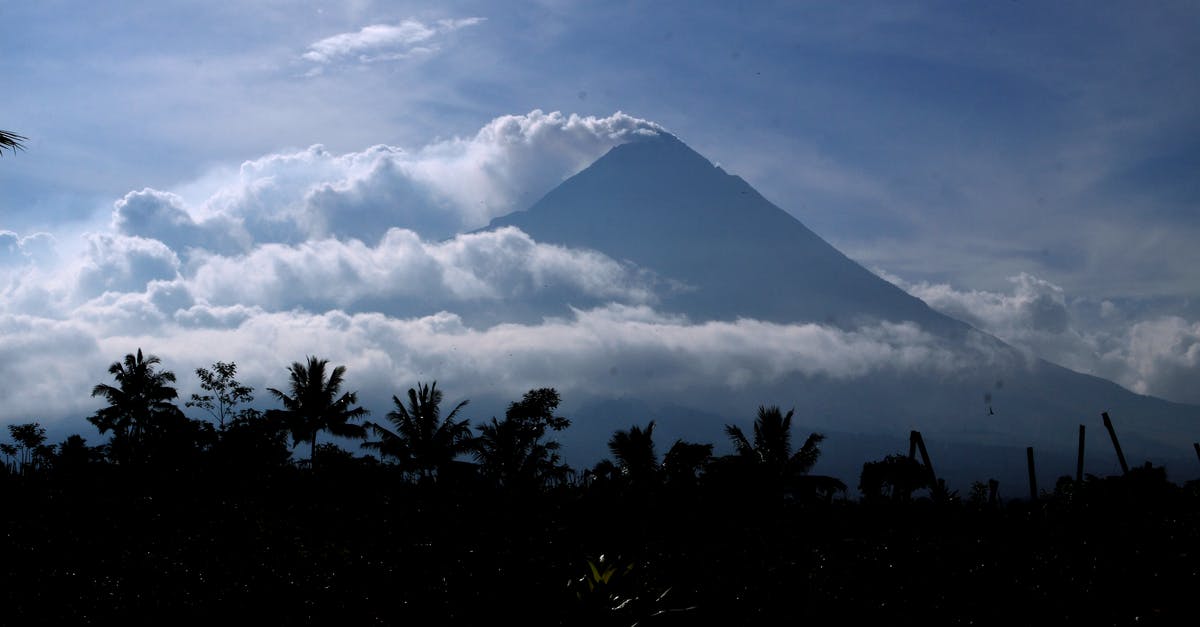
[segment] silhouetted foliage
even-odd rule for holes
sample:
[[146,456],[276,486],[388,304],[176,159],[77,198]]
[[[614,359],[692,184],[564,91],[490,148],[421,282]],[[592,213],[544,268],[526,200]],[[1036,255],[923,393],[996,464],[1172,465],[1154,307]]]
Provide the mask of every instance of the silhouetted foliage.
[[18,150],[24,150],[24,143],[28,138],[10,131],[0,130],[0,156],[2,156],[5,148],[15,153]]
[[[810,474],[819,437],[798,452],[790,450],[790,415],[760,407],[753,441],[728,428],[737,453],[714,459],[711,445],[676,441],[659,463],[653,440],[655,422],[614,432],[608,443],[613,457],[592,469],[593,482],[570,483],[551,436],[570,422],[556,413],[560,398],[552,388],[532,390],[484,428],[476,465],[454,459],[470,432],[456,407],[443,418],[436,384],[418,385],[395,410],[374,448],[409,465],[384,464],[327,441],[313,443],[321,473],[300,472],[290,461],[288,412],[236,408],[218,432],[207,421],[171,421],[169,380],[153,360],[132,355],[117,367],[114,402],[142,421],[139,463],[101,455],[78,434],[50,447],[37,423],[10,426],[13,441],[0,444],[17,474],[0,471],[0,567],[7,576],[0,594],[5,624],[252,623],[291,625],[332,624],[764,625],[785,624],[1029,624],[1190,624],[1200,548],[1200,481],[1181,488],[1169,481],[1163,468],[1147,464],[1115,477],[1062,478],[1051,496],[999,505],[995,482],[974,484],[966,505],[953,498],[912,500],[915,489],[929,488],[927,468],[902,454],[863,464],[861,503],[830,498],[845,489],[837,479]],[[348,413],[341,373],[311,359],[288,398]],[[110,430],[133,434],[134,419],[112,410]],[[415,472],[437,479],[416,487],[404,479]]]
[[265,413],[251,409],[243,409],[238,411],[233,419],[228,421],[220,432],[218,441],[212,449],[214,465],[243,476],[259,476],[277,471],[290,463],[292,455],[288,442],[289,429],[282,416],[277,413]]
[[784,415],[778,406],[759,406],[753,426],[753,444],[738,426],[726,425],[725,430],[735,450],[734,459],[728,459],[717,465],[719,481],[752,485],[755,489],[766,493],[802,496],[812,491],[812,486],[801,483],[801,477],[809,472],[816,462],[820,454],[819,446],[825,436],[819,433],[811,433],[800,448],[794,451],[791,442],[791,426],[794,410],[790,410]]
[[53,456],[53,448],[47,449],[44,445],[46,438],[46,430],[35,422],[31,423],[9,425],[8,430],[15,445],[14,455],[15,469],[22,473],[27,473],[47,464]]
[[408,389],[408,406],[404,405],[396,395],[392,397],[395,409],[386,415],[395,432],[373,421],[365,424],[380,440],[363,443],[363,447],[380,452],[381,456],[394,458],[407,471],[415,472],[421,480],[432,481],[458,456],[476,450],[468,420],[454,420],[469,401],[463,400],[442,420],[440,409],[442,395],[435,382],[431,385],[418,384],[417,389]]
[[491,422],[480,427],[475,454],[483,475],[502,487],[517,489],[537,489],[549,482],[562,481],[569,468],[560,461],[558,441],[546,440],[547,432],[563,430],[571,424],[568,419],[554,414],[560,402],[559,394],[553,388],[541,388],[527,392],[520,401],[511,403],[502,422],[492,417]]
[[691,443],[678,439],[664,457],[662,466],[668,486],[679,488],[695,487],[698,483],[700,475],[712,459],[713,444],[705,444]]
[[177,390],[169,384],[175,383],[175,375],[170,371],[157,369],[161,361],[155,355],[144,356],[140,348],[136,354],[127,354],[123,361],[114,362],[108,370],[118,385],[98,384],[92,390],[92,397],[102,397],[109,403],[87,419],[103,434],[112,432],[108,446],[108,456],[118,464],[162,463],[169,465],[178,465],[212,443],[215,438],[210,424],[188,419],[172,401],[177,397]]
[[866,501],[885,499],[902,502],[910,500],[914,491],[924,488],[931,488],[927,471],[921,463],[905,455],[887,455],[882,461],[864,463],[860,478],[859,489]]
[[654,421],[650,421],[644,429],[635,425],[626,430],[615,431],[608,443],[608,447],[616,461],[619,474],[627,484],[635,486],[649,486],[658,483],[661,474],[653,441]]
[[190,400],[184,404],[188,407],[195,407],[205,410],[217,421],[218,428],[225,429],[227,420],[232,420],[237,414],[237,406],[254,402],[253,388],[244,385],[236,379],[237,367],[235,363],[218,361],[212,365],[211,369],[197,368],[195,372],[201,383],[201,388],[210,394],[201,395],[193,393]]
[[289,394],[274,388],[267,388],[284,406],[284,410],[272,410],[267,413],[274,419],[281,419],[288,427],[295,443],[310,442],[309,464],[315,469],[316,465],[317,438],[320,431],[328,431],[335,436],[360,439],[366,437],[365,426],[349,422],[360,419],[369,413],[366,409],[354,406],[357,402],[356,392],[339,393],[344,382],[345,366],[337,366],[326,376],[327,361],[310,355],[307,365],[295,361],[289,368]]

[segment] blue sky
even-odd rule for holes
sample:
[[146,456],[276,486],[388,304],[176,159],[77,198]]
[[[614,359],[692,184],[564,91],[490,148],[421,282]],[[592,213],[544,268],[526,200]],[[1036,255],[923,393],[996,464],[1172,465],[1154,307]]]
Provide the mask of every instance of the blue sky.
[[[288,318],[294,331],[318,321],[333,334],[347,297],[313,288],[305,301],[248,294],[240,303],[223,272],[263,282],[262,295],[288,279],[252,276],[246,259],[337,258],[356,268],[378,268],[393,253],[473,276],[465,249],[506,250],[513,274],[498,283],[445,284],[439,303],[510,292],[534,266],[573,275],[585,266],[616,282],[605,291],[626,318],[659,320],[637,279],[575,250],[564,259],[519,238],[438,240],[504,211],[521,208],[637,128],[663,127],[752,185],[847,254],[936,306],[1039,355],[1171,399],[1200,402],[1193,383],[1200,374],[1200,120],[1199,9],[1194,3],[997,2],[993,3],[463,2],[89,2],[0,2],[1,128],[29,136],[28,150],[0,159],[0,333],[12,353],[19,348],[87,355],[96,373],[142,341],[187,370],[224,356],[199,349],[215,332],[192,319],[226,316],[224,330],[263,324],[301,306],[311,318]],[[261,384],[285,357],[238,353]],[[63,417],[89,411],[86,398],[51,411]],[[399,220],[416,235],[383,238],[390,220]],[[328,203],[288,209],[320,187]],[[362,341],[358,365],[369,366],[379,343]],[[396,379],[424,372],[415,366],[390,364]],[[386,324],[451,324],[393,315]],[[570,327],[596,329],[595,315]],[[237,249],[218,249],[217,233]]]

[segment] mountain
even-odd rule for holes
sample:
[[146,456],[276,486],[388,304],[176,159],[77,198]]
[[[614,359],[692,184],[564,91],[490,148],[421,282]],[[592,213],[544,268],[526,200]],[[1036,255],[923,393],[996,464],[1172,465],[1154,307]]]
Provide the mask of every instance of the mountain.
[[[916,324],[970,364],[950,374],[897,370],[848,379],[798,375],[729,389],[700,382],[692,389],[666,398],[628,399],[615,389],[611,397],[587,399],[576,408],[580,432],[592,440],[653,417],[674,427],[657,433],[709,433],[708,441],[723,442],[722,422],[748,423],[759,403],[796,406],[800,429],[820,429],[832,433],[827,449],[848,451],[830,463],[853,486],[865,451],[878,458],[904,447],[908,430],[919,429],[934,450],[944,453],[939,471],[965,481],[1000,475],[1022,484],[1025,446],[1034,445],[1056,464],[1041,481],[1049,487],[1053,475],[1073,473],[1078,424],[1088,424],[1089,471],[1107,475],[1115,470],[1115,457],[1098,418],[1103,410],[1113,414],[1131,463],[1150,458],[1192,477],[1197,474],[1189,442],[1200,438],[1200,409],[1131,393],[1116,384],[1035,359],[966,324],[942,314],[843,255],[792,216],[764,198],[740,177],[727,173],[671,135],[662,133],[615,147],[589,167],[559,185],[528,209],[493,220],[488,229],[515,225],[538,241],[594,250],[654,272],[674,286],[660,291],[657,309],[699,321],[749,318],[778,323],[816,323],[849,331],[882,322]],[[593,443],[591,454],[603,454]]]
[[[770,203],[740,177],[726,173],[673,136],[665,133],[617,146],[586,169],[558,186],[527,210],[495,219],[488,228],[514,225],[540,241],[594,249],[617,259],[627,260],[684,284],[676,291],[666,294],[663,305],[666,310],[684,312],[695,319],[724,320],[746,317],[782,323],[804,321],[851,325],[873,319],[914,321],[928,328],[964,330],[965,326],[933,311],[924,303],[878,277],[836,250],[788,213]],[[780,291],[765,292],[763,286],[787,286]]]

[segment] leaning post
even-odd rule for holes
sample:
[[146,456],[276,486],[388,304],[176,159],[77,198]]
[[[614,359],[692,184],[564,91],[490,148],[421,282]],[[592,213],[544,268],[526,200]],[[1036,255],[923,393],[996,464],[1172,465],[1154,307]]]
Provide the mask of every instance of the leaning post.
[[1128,475],[1128,466],[1117,436],[1110,418],[1107,412],[1102,412],[1103,423],[1109,434],[1115,449],[1123,475]]

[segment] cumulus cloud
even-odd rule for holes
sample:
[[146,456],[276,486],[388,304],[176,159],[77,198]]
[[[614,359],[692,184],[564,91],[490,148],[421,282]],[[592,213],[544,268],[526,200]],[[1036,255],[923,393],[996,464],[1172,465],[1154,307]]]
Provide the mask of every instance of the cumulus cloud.
[[12,231],[0,230],[0,269],[7,267],[25,266],[33,264],[45,264],[56,259],[55,247],[56,242],[53,236],[47,233],[40,232],[22,236]]
[[616,145],[663,131],[657,124],[618,112],[605,118],[536,110],[527,114],[497,117],[471,137],[441,140],[413,151],[382,145],[338,156],[317,145],[302,151],[273,154],[243,163],[240,170],[215,184],[215,191],[196,206],[189,206],[176,195],[152,189],[131,192],[114,205],[113,228],[125,235],[159,239],[180,253],[189,248],[203,248],[214,252],[247,251],[259,243],[293,244],[317,238],[352,238],[374,243],[391,227],[407,228],[434,240],[485,226],[493,218],[527,207],[563,180],[579,171]]
[[655,287],[672,287],[651,273],[592,251],[571,249],[537,242],[518,229],[510,227],[493,231],[460,235],[444,242],[427,242],[411,231],[391,228],[375,247],[358,241],[316,240],[293,246],[268,243],[241,257],[212,255],[197,259],[182,284],[192,297],[207,304],[259,306],[271,311],[301,308],[312,310],[340,309],[385,311],[393,315],[446,308],[469,310],[540,297],[539,293],[567,302],[578,297],[597,302],[645,303],[655,301]]
[[446,19],[429,24],[413,19],[407,19],[395,24],[375,24],[366,26],[355,32],[340,33],[314,42],[301,57],[306,60],[322,65],[349,60],[355,60],[364,63],[402,59],[436,51],[438,47],[436,38],[441,35],[484,22],[484,18],[473,17],[462,19]]
[[171,280],[178,276],[181,265],[180,259],[166,244],[154,239],[105,234],[92,234],[87,237],[87,248],[84,260],[78,274],[77,285],[78,293],[84,295],[98,295],[108,292],[141,292],[148,283],[157,280]]
[[1195,385],[1200,378],[1200,322],[1186,320],[1177,316],[1152,316],[1133,321],[1111,301],[1096,302],[1068,298],[1063,288],[1049,281],[1024,273],[1010,278],[1011,292],[961,290],[949,285],[924,282],[911,283],[885,272],[878,273],[885,278],[942,312],[967,322],[1029,353],[1078,371],[1110,379],[1134,391],[1183,402],[1200,403],[1200,387]]

